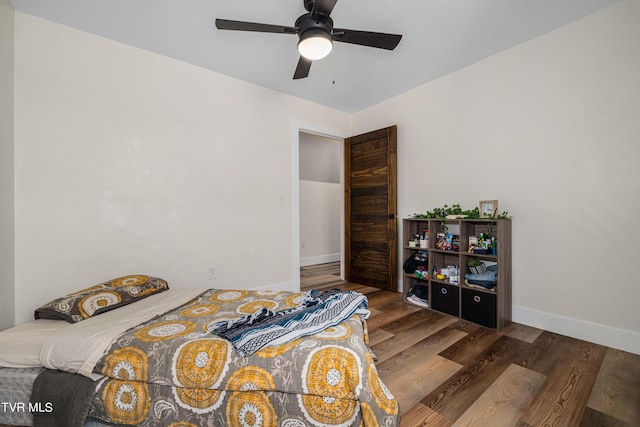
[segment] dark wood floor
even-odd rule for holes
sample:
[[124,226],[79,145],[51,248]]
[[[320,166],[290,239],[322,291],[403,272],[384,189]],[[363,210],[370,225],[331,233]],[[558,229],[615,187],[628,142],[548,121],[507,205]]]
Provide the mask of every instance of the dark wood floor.
[[301,271],[301,286],[304,290],[329,288],[350,289],[367,294],[372,314],[368,321],[371,348],[378,358],[377,367],[383,381],[400,402],[402,426],[516,426],[520,427],[555,426],[583,427],[592,426],[640,426],[640,356],[515,323],[499,332],[414,306],[402,301],[402,294],[340,281],[338,263],[315,266],[303,267]]

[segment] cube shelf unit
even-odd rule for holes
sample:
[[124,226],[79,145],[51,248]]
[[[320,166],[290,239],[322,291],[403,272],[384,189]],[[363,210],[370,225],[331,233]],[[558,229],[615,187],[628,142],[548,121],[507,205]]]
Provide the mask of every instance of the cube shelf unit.
[[[511,266],[511,221],[507,219],[421,219],[405,218],[403,222],[403,261],[424,248],[409,246],[409,240],[417,234],[427,233],[429,239],[427,248],[429,256],[428,269],[429,274],[428,279],[420,279],[403,271],[403,294],[405,301],[410,288],[415,285],[426,286],[428,290],[429,309],[443,313],[494,329],[500,329],[510,324],[512,315]],[[465,285],[465,274],[470,273],[467,263],[473,259],[498,263],[496,287],[491,290]],[[478,236],[482,233],[489,233],[498,242],[496,255],[472,253],[468,253],[469,243],[469,236]],[[459,235],[459,251],[435,249],[437,234],[448,232]],[[452,283],[432,277],[434,268],[439,269],[450,265],[459,266],[459,283]]]

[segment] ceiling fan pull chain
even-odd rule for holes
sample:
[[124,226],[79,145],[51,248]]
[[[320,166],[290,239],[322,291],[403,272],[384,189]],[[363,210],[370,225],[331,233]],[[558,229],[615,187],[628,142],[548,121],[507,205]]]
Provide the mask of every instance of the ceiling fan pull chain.
[[331,54],[332,58],[332,82],[334,86],[335,84],[335,50],[332,50]]

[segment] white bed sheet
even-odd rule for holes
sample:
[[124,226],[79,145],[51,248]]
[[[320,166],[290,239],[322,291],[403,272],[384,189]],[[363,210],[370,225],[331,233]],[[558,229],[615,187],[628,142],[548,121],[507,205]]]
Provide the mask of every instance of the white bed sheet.
[[24,368],[41,367],[40,356],[40,351],[43,343],[47,337],[58,332],[58,331],[72,325],[65,321],[44,319],[39,319],[20,324],[6,330],[0,331],[0,367],[17,368]]
[[61,329],[47,336],[42,344],[39,357],[41,365],[45,367],[83,375],[94,380],[100,379],[103,375],[93,374],[93,369],[106,350],[110,343],[121,333],[137,325],[178,306],[188,302],[202,293],[207,288],[172,289],[168,290],[136,302],[84,320]]

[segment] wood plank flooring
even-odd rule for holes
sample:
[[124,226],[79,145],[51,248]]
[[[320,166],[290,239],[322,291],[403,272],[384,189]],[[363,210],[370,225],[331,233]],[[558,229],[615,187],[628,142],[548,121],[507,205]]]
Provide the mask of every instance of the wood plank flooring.
[[332,263],[301,268],[301,289],[350,289],[366,294],[372,314],[368,321],[371,348],[378,358],[377,367],[381,378],[400,403],[402,427],[429,426],[536,427],[540,426],[569,427],[611,426],[640,427],[640,355],[634,354],[514,323],[499,332],[403,302],[401,294],[355,284],[340,280],[339,263]]

